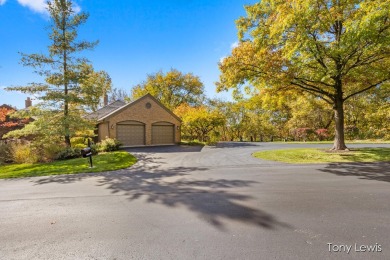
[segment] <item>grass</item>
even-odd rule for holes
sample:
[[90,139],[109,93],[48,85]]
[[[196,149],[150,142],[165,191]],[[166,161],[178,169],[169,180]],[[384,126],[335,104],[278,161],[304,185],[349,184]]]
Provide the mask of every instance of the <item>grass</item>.
[[93,157],[93,168],[89,168],[89,158],[81,158],[59,161],[48,163],[24,164],[13,164],[2,166],[0,166],[0,179],[9,178],[29,177],[38,176],[44,176],[66,174],[87,173],[109,171],[126,168],[132,166],[137,161],[135,157],[125,151],[115,151],[117,152],[104,153]]
[[[365,140],[346,140],[345,143],[348,144],[369,144],[373,143],[378,144],[390,143],[390,141],[388,140],[380,140],[372,139],[369,139]],[[281,141],[277,141],[275,143],[297,144],[332,144],[335,142],[333,141],[305,141],[307,142],[299,141],[286,141],[288,142]]]
[[291,149],[275,150],[255,152],[253,156],[260,159],[276,161],[289,163],[296,164],[309,163],[307,164],[316,163],[344,162],[367,162],[390,161],[390,148],[364,148],[352,149],[351,151],[333,152],[328,151],[330,150],[307,148],[303,148],[301,149]]

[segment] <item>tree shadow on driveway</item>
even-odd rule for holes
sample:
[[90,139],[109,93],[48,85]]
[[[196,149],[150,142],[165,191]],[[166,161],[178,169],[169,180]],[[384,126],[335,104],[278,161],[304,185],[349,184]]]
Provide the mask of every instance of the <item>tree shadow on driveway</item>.
[[[247,187],[257,182],[251,181],[218,179],[198,180],[194,180],[185,178],[185,172],[203,171],[207,169],[187,167],[179,167],[167,170],[159,170],[152,172],[143,171],[130,174],[125,174],[118,176],[110,175],[105,177],[99,181],[100,185],[108,188],[114,193],[124,192],[129,199],[131,201],[143,198],[149,203],[153,203],[163,205],[169,207],[184,207],[193,212],[201,219],[221,230],[225,230],[224,220],[231,220],[253,225],[268,229],[274,229],[278,227],[287,227],[288,225],[280,222],[273,216],[263,211],[243,204],[248,201],[255,199],[248,195],[232,191],[233,188]],[[168,179],[173,177],[173,181]],[[181,176],[178,180],[177,175]]]
[[324,169],[318,169],[321,171],[334,174],[341,176],[356,176],[360,179],[381,181],[390,182],[390,162],[376,162],[374,163],[331,163],[327,165]]
[[135,147],[131,147],[123,148],[123,150],[125,150],[129,152],[130,153],[176,153],[187,152],[185,153],[192,152],[201,152],[204,147],[203,145],[196,145],[192,146],[186,145],[167,145],[165,146],[153,146]]
[[241,192],[237,189],[248,187],[259,182],[244,180],[220,179],[194,179],[190,176],[195,176],[197,173],[209,170],[208,168],[197,167],[151,168],[145,168],[142,164],[125,170],[95,174],[84,174],[52,176],[32,181],[37,185],[41,185],[51,183],[58,183],[69,184],[92,176],[97,177],[97,185],[110,190],[112,194],[125,195],[130,201],[143,200],[149,203],[163,205],[170,208],[184,208],[194,213],[197,217],[216,228],[222,231],[227,231],[227,221],[237,222],[262,228],[273,230],[279,228],[291,228],[288,224],[283,223],[279,221],[272,215],[251,205],[251,202],[255,202],[255,198],[251,196],[246,192]]
[[237,148],[254,147],[261,147],[261,143],[257,142],[236,142],[230,141],[232,142],[225,141],[227,142],[218,142],[216,146],[213,147],[218,148]]

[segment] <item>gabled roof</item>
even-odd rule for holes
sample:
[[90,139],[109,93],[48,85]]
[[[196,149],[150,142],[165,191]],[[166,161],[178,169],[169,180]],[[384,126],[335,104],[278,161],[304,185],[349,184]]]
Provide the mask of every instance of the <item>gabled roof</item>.
[[[92,119],[96,119],[99,121],[101,121],[133,105],[148,97],[158,104],[160,106],[175,118],[181,122],[181,119],[177,116],[171,111],[163,105],[163,104],[150,94],[146,94],[146,95],[132,102],[127,104],[123,102],[121,102],[125,104],[116,109],[111,111],[110,113],[105,113],[107,114],[97,117],[99,118],[93,117],[95,118],[90,118],[88,114],[88,117],[86,118]],[[101,108],[104,109],[105,107]],[[97,113],[99,111],[98,109]]]
[[5,104],[1,105],[0,104],[0,108],[5,108],[9,110],[17,110],[17,109],[9,105]]
[[125,101],[117,100],[101,108],[95,112],[93,112],[87,115],[86,118],[92,120],[97,120],[99,121],[106,116],[119,108],[120,108],[126,105]]

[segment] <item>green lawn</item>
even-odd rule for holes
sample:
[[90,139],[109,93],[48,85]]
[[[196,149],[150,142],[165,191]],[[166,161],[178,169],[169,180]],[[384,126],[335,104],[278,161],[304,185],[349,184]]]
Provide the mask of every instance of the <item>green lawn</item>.
[[301,148],[299,149],[291,149],[275,150],[255,152],[253,156],[260,159],[276,161],[290,163],[319,163],[342,162],[369,162],[386,161],[390,161],[390,148],[362,148],[352,149],[351,151],[339,152],[330,152],[329,150],[308,148]]
[[[346,140],[345,143],[348,144],[370,144],[374,143],[377,144],[381,144],[390,143],[390,141],[389,140],[385,140],[377,139],[379,140],[373,139],[368,139],[366,140]],[[277,141],[275,143],[295,144],[332,144],[335,142],[333,141],[305,141],[307,142],[299,141],[286,141],[288,142],[281,141]]]
[[90,172],[98,172],[116,170],[126,168],[132,166],[137,161],[135,157],[125,151],[115,151],[117,152],[104,153],[93,157],[93,168],[89,168],[89,158],[81,158],[59,161],[48,163],[26,164],[13,164],[2,166],[0,166],[0,178],[16,178],[23,177],[44,176],[64,174],[70,174]]

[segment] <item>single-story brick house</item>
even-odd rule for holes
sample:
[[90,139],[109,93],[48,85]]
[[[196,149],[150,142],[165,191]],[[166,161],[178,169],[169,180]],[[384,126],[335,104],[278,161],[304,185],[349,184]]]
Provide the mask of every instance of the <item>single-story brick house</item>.
[[159,145],[174,144],[179,144],[181,136],[180,133],[181,119],[168,109],[155,98],[152,95],[148,94],[131,103],[128,103],[118,100],[105,106],[97,111],[88,115],[87,118],[97,120],[97,141],[100,141],[108,137],[117,139],[125,146]]

